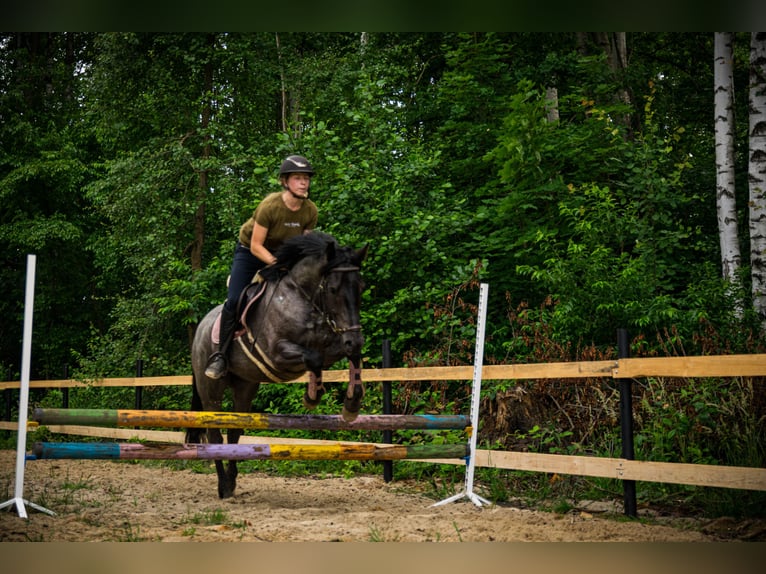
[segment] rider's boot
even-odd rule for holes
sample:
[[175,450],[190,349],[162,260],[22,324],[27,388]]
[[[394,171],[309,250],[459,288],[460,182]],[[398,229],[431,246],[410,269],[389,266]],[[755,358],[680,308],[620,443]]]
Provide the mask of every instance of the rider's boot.
[[226,375],[228,370],[227,357],[228,348],[232,340],[237,324],[236,315],[227,310],[224,305],[221,312],[220,330],[218,350],[209,357],[205,372],[205,376],[212,379],[218,379]]

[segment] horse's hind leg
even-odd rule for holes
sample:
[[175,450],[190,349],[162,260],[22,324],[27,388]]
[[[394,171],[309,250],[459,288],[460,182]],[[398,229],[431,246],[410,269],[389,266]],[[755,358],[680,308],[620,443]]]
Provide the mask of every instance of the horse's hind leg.
[[[232,497],[236,487],[236,480],[238,472],[236,461],[232,461],[214,460],[218,478],[218,492],[219,498],[224,499]],[[208,429],[208,439],[210,443],[217,444],[223,444],[222,432],[218,429]],[[243,433],[241,429],[229,429],[227,432],[227,444],[236,444]]]
[[[229,460],[226,465],[225,476],[225,483],[222,489],[221,481],[219,481],[219,495],[221,499],[232,497],[236,488],[236,482],[238,474],[238,470],[237,461],[233,460]],[[237,444],[244,431],[240,429],[227,429],[227,444]],[[221,475],[219,472],[219,478]]]
[[[228,477],[228,470],[225,466],[223,460],[214,460],[218,479],[218,492],[219,498],[223,499],[231,497],[233,494],[233,488]],[[223,437],[220,429],[211,428],[207,430],[208,443],[213,444],[223,444]]]
[[[186,429],[185,442],[188,443],[199,444],[206,437],[204,428],[194,427]],[[194,373],[192,375],[192,396],[191,411],[202,411],[203,407],[202,400],[197,387],[196,377]]]
[[[233,400],[233,412],[250,412],[252,408],[252,402],[259,388],[259,383],[249,383],[242,381],[236,381],[232,384]],[[238,474],[237,460],[228,460],[224,469],[223,461],[216,461],[216,468],[218,472],[219,482],[219,497],[222,499],[232,497],[236,488],[236,482]],[[243,429],[235,428],[227,429],[227,443],[233,445],[238,443],[240,438],[244,433]]]
[[[203,377],[199,379],[193,379],[192,411],[210,410],[217,411],[221,409],[222,398],[224,390],[223,386],[216,383],[211,385],[209,380]],[[189,443],[199,443],[206,439],[208,444],[223,444],[223,437],[219,428],[191,428],[187,429],[185,441]],[[233,493],[233,487],[231,487],[223,461],[214,460],[218,479],[218,494],[221,499],[231,497]],[[207,385],[200,388],[196,384],[201,381]],[[198,391],[202,391],[201,395]]]

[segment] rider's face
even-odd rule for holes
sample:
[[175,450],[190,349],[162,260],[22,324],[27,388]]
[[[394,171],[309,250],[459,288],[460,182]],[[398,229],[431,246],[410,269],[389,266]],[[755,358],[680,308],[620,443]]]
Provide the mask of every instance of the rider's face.
[[289,190],[296,195],[304,197],[308,195],[311,179],[310,174],[300,173],[292,173],[287,176],[286,184]]

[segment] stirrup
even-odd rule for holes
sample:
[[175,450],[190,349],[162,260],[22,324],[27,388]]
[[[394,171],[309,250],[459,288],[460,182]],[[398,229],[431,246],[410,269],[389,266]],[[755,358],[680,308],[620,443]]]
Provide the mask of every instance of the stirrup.
[[216,380],[227,374],[227,362],[226,357],[221,353],[219,352],[212,355],[209,360],[204,373],[206,377]]

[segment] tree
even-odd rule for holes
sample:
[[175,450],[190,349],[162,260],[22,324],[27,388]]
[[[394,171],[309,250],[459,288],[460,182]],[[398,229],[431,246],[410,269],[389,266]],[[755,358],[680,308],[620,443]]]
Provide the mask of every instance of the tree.
[[740,255],[735,187],[735,150],[733,60],[733,34],[728,32],[716,32],[715,37],[714,54],[716,169],[716,200],[723,278],[731,283],[737,281],[737,274],[740,264]]
[[91,257],[85,248],[85,239],[94,224],[81,188],[94,176],[89,166],[100,151],[89,134],[82,115],[82,72],[90,63],[92,35],[79,33],[20,33],[0,34],[0,206],[0,293],[0,367],[18,369],[22,326],[24,277],[27,253],[37,254],[36,292],[33,349],[34,358],[33,375],[61,376],[62,366],[70,360],[70,349],[83,347],[91,324],[100,324],[100,309],[97,298],[92,305],[83,305],[96,291]]
[[766,32],[753,32],[751,37],[750,54],[749,111],[749,188],[750,206],[749,215],[750,237],[750,256],[752,272],[752,291],[755,310],[761,321],[762,330],[766,333]]
[[[98,36],[99,53],[92,71],[89,87],[90,112],[95,115],[94,128],[107,151],[98,181],[88,187],[88,195],[103,223],[90,241],[104,285],[117,287],[107,292],[111,306],[111,326],[93,342],[92,353],[100,357],[113,356],[127,368],[138,358],[161,356],[173,365],[188,362],[187,348],[198,316],[211,306],[216,282],[195,279],[213,273],[221,287],[226,279],[217,268],[203,270],[203,261],[212,249],[217,256],[218,242],[205,233],[211,221],[240,220],[241,206],[232,204],[230,180],[241,175],[235,159],[226,162],[232,167],[226,172],[220,156],[241,153],[235,139],[226,140],[223,119],[233,117],[223,112],[236,83],[224,81],[219,72],[226,67],[226,39],[210,34],[106,34]],[[154,361],[153,368],[165,368],[166,363]],[[228,49],[241,46],[234,39]]]

